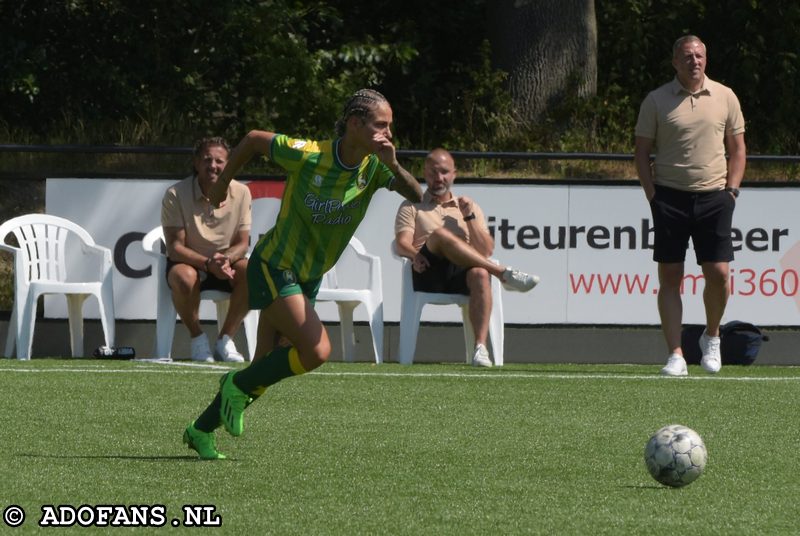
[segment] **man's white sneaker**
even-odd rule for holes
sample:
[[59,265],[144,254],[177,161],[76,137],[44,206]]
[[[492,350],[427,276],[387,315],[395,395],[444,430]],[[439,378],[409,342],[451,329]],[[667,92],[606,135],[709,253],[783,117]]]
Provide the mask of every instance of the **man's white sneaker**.
[[659,374],[669,376],[687,376],[688,374],[686,362],[683,356],[672,352],[668,358],[666,365],[661,370]]
[[218,339],[216,343],[216,352],[222,361],[240,363],[245,361],[244,357],[237,349],[232,339],[227,335],[223,335],[222,338]]
[[511,291],[526,292],[534,288],[539,283],[540,279],[538,276],[529,274],[516,270],[511,267],[507,267],[502,276],[503,285],[505,289]]
[[707,373],[717,373],[721,368],[721,358],[720,347],[721,341],[720,337],[716,337],[708,336],[705,329],[699,340],[699,344],[702,352],[701,366]]
[[210,348],[207,336],[204,333],[191,339],[191,358],[193,361],[204,362],[213,362],[214,360]]
[[475,348],[472,361],[472,365],[478,367],[493,367],[491,360],[489,359],[489,355],[488,351],[484,345],[478,344]]

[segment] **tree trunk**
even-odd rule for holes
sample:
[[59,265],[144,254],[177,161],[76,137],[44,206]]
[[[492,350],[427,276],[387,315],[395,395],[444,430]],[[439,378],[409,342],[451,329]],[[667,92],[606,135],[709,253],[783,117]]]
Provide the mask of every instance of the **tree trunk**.
[[494,66],[508,73],[508,87],[519,119],[530,121],[540,118],[567,96],[587,97],[597,93],[597,30],[594,0],[489,0],[488,5],[488,19]]

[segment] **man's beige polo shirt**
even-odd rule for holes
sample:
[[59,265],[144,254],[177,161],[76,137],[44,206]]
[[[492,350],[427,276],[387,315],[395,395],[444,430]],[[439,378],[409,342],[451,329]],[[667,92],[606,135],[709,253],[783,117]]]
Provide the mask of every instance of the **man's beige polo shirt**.
[[[396,216],[395,227],[396,234],[402,231],[410,231],[414,233],[413,246],[416,250],[420,249],[432,232],[443,226],[469,243],[469,232],[468,223],[464,221],[455,196],[441,204],[437,203],[431,194],[426,190],[420,203],[414,204],[407,200],[401,203]],[[478,204],[473,201],[473,210],[476,217],[475,223],[487,230],[484,214]]]
[[203,195],[196,176],[189,176],[167,189],[162,201],[161,222],[163,227],[174,227],[186,229],[186,246],[206,257],[229,248],[234,237],[240,230],[250,230],[252,222],[251,207],[252,202],[249,187],[233,179],[228,188],[227,197],[220,208],[215,209]]
[[686,90],[676,78],[648,94],[641,106],[635,130],[635,136],[654,140],[655,161],[654,172],[654,183],[685,191],[707,191],[723,189],[726,183],[727,169],[724,140],[726,134],[739,134],[745,132],[745,124],[739,101],[731,89],[706,77],[702,88],[693,94]]

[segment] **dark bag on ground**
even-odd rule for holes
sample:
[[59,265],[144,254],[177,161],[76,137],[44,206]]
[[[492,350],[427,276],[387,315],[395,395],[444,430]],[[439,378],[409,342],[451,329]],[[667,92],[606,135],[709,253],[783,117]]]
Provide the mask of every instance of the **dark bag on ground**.
[[[732,321],[720,326],[721,342],[721,357],[723,365],[750,365],[755,361],[762,344],[770,339],[758,327],[750,323],[738,321]],[[702,358],[699,343],[699,339],[705,329],[704,325],[687,325],[683,328],[681,345],[687,364],[699,364]]]

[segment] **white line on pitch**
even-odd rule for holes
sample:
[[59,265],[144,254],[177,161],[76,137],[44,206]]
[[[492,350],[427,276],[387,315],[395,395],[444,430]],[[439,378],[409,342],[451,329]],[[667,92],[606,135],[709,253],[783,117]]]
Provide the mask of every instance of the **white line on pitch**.
[[617,379],[675,381],[687,380],[704,381],[800,381],[800,376],[778,377],[744,377],[704,376],[690,376],[678,378],[666,377],[655,373],[651,375],[639,375],[604,373],[591,374],[583,373],[570,374],[541,372],[537,373],[514,372],[508,373],[474,373],[470,374],[464,373],[392,373],[370,372],[332,372],[321,371],[310,374],[313,376],[367,376],[424,378],[428,377],[435,378],[445,377],[468,378],[515,379],[536,378],[559,379]]
[[[373,377],[414,378],[441,378],[445,377],[458,378],[491,379],[546,379],[569,380],[645,380],[668,381],[714,381],[737,382],[757,382],[800,381],[800,376],[740,377],[713,376],[703,375],[674,378],[661,376],[655,373],[646,375],[641,374],[587,373],[577,373],[573,374],[542,372],[514,372],[468,373],[446,372],[433,373],[413,372],[340,372],[323,370],[310,373],[310,377],[336,376],[341,377]],[[179,365],[181,369],[169,367],[136,367],[127,369],[85,368],[0,368],[0,372],[45,373],[49,372],[62,373],[99,373],[103,374],[116,373],[140,373],[217,374],[221,371],[234,370],[234,368],[221,365],[170,362],[165,364]]]

